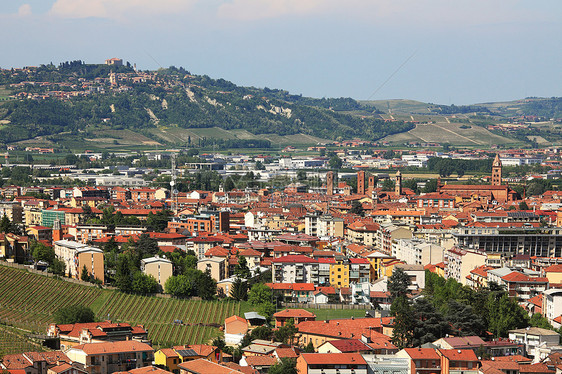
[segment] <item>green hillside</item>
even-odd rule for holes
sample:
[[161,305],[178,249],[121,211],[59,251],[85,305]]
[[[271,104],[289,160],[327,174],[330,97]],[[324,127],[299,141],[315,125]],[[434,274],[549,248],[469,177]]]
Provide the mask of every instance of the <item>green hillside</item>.
[[252,136],[269,144],[277,140],[266,140],[272,136],[297,136],[305,144],[326,140],[358,138],[376,140],[388,135],[410,129],[412,125],[406,121],[385,122],[377,114],[366,112],[358,102],[349,98],[327,99],[315,99],[290,94],[286,91],[237,86],[225,80],[193,75],[181,68],[161,69],[155,72],[137,72],[127,67],[121,67],[114,71],[106,65],[89,65],[76,61],[55,67],[51,65],[15,71],[0,70],[0,91],[5,95],[9,92],[14,99],[0,102],[0,139],[6,143],[40,138],[62,146],[78,138],[99,143],[127,145],[127,139],[115,138],[116,132],[126,130],[145,137],[137,140],[140,144],[155,145],[159,143],[184,144],[190,141],[194,144],[206,139],[237,139],[241,148],[248,148],[246,139],[236,136],[235,132]]
[[[188,343],[193,344],[204,343],[220,334],[219,326],[223,324],[226,317],[240,313],[240,303],[215,301],[202,301],[182,299],[171,299],[123,294],[119,292],[75,284],[59,279],[35,274],[25,271],[0,265],[0,323],[34,332],[44,333],[48,324],[53,322],[53,314],[60,307],[78,304],[91,307],[100,320],[109,318],[114,321],[142,324],[148,329],[150,339],[158,346],[165,346]],[[10,344],[18,340],[12,337],[15,333],[5,334],[0,333],[0,347],[9,352]],[[181,325],[172,323],[178,319],[185,323]]]

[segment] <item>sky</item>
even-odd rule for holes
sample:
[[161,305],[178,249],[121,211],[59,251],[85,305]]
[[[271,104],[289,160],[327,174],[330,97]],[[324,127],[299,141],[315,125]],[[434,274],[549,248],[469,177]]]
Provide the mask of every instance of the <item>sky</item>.
[[358,100],[409,99],[440,104],[469,104],[520,99],[531,96],[545,97],[562,96],[562,1],[556,0],[136,0],[0,0],[0,32],[2,36],[0,68],[22,67],[76,60],[92,63],[103,63],[106,58],[117,57],[136,64],[138,69],[149,70],[172,66],[183,67],[192,73],[229,80],[238,85],[283,89],[295,94],[314,97],[351,97]]

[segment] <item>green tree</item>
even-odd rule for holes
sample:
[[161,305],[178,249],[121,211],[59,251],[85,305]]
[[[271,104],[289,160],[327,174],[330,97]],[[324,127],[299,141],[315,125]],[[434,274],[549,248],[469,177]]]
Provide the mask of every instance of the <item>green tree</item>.
[[81,275],[80,277],[82,281],[88,282],[92,279],[90,279],[90,274],[88,272],[86,265],[84,265],[81,271]]
[[395,183],[393,180],[389,179],[385,179],[383,182],[382,186],[382,190],[385,191],[393,191],[395,187]]
[[119,247],[118,244],[113,236],[112,235],[106,243],[105,243],[103,247],[103,251],[107,253],[115,251],[117,251]]
[[280,362],[270,367],[268,371],[268,374],[296,374],[298,373],[296,367],[296,359],[292,358],[281,358]]
[[550,330],[554,330],[553,326],[550,323],[547,318],[546,318],[539,313],[534,313],[531,317],[529,321],[529,325],[535,327],[537,327]]
[[4,233],[8,233],[10,232],[11,222],[9,218],[8,218],[6,214],[5,213],[0,221],[0,232]]
[[528,205],[525,201],[521,201],[519,204],[519,210],[530,210],[529,206]]
[[229,192],[227,191],[231,191],[235,189],[235,184],[231,177],[230,176],[226,178],[224,182],[224,191]]
[[255,283],[252,287],[248,293],[248,300],[251,305],[256,306],[266,303],[271,303],[272,297],[272,290],[267,285],[260,283]]
[[95,322],[95,315],[93,311],[88,307],[81,305],[73,305],[67,307],[59,308],[53,315],[54,319],[57,324],[67,324],[82,323]]
[[309,342],[305,347],[303,350],[303,353],[314,353],[315,351],[314,345],[313,345],[312,341],[309,341]]
[[48,271],[56,275],[60,276],[64,276],[66,271],[66,266],[65,262],[55,258],[48,269]]
[[82,208],[83,214],[82,212],[81,222],[84,223],[88,222],[93,219],[96,218],[96,214],[94,213],[93,212],[91,207],[87,204],[85,205],[83,205]]
[[468,336],[475,335],[482,336],[485,332],[485,326],[482,320],[478,315],[474,313],[472,306],[450,299],[448,305],[448,312],[446,317],[452,326],[452,332],[457,336]]
[[233,282],[230,294],[230,296],[234,299],[239,301],[246,300],[248,296],[248,289],[247,282],[246,282],[239,278],[238,278]]
[[263,326],[259,326],[253,329],[250,335],[252,341],[255,340],[271,340],[273,333],[272,329],[269,326],[265,325]]
[[195,286],[196,284],[197,295],[204,300],[212,300],[215,296],[217,292],[216,282],[211,276],[209,271],[203,272],[195,270],[199,272],[198,277],[197,275]]
[[523,328],[529,326],[529,318],[524,309],[520,307],[516,301],[508,296],[507,293],[502,293],[501,297],[496,298],[491,294],[489,298],[488,308],[489,314],[488,318],[489,322],[488,330],[493,333],[497,337],[507,337],[509,329],[514,329]]
[[284,326],[279,327],[273,334],[275,341],[284,343],[285,344],[292,344],[295,336],[298,331],[297,327],[294,325],[294,321],[291,317]]
[[304,181],[306,181],[307,177],[306,171],[301,169],[300,169],[298,170],[297,171],[297,180],[301,182]]
[[391,299],[393,300],[398,297],[402,296],[406,296],[408,292],[408,288],[411,284],[409,275],[401,268],[397,267],[394,267],[392,274],[388,281],[388,291],[391,295]]
[[115,279],[115,285],[120,291],[128,293],[132,291],[132,275],[131,268],[128,257],[122,253],[117,259],[117,263]]
[[131,285],[131,290],[133,293],[140,294],[144,295],[157,293],[160,287],[160,286],[156,280],[152,275],[146,275],[140,271],[136,271],[133,275]]
[[431,179],[427,181],[422,191],[422,192],[427,193],[436,192],[437,190],[437,180],[435,179]]
[[239,256],[238,254],[237,259],[237,263],[234,270],[234,275],[244,279],[248,279],[251,277],[251,273],[248,267],[246,258],[243,256]]
[[364,214],[364,210],[361,202],[357,200],[355,200],[352,202],[352,206],[349,212],[349,213],[354,214],[361,216],[365,215]]
[[258,160],[259,161],[256,161],[255,165],[255,169],[258,170],[265,170],[265,167],[262,162]]
[[342,168],[343,162],[336,154],[333,154],[330,158],[328,162],[328,165],[330,169],[333,169],[338,170]]
[[427,298],[421,298],[416,300],[413,306],[414,316],[413,338],[412,343],[414,347],[422,345],[429,342],[432,342],[446,335],[449,331],[449,324],[440,312],[436,310],[431,301]]
[[47,264],[52,264],[55,258],[55,253],[53,248],[47,246],[41,242],[33,241],[31,245],[31,251],[33,258],[37,261],[43,261],[49,263]]
[[136,262],[137,268],[140,264],[140,260],[144,258],[151,257],[157,254],[159,250],[157,240],[150,237],[150,234],[144,233],[139,236],[138,240],[133,243],[133,248],[135,253],[138,257],[138,261]]
[[399,350],[407,347],[411,347],[414,337],[413,331],[414,329],[414,312],[406,296],[401,294],[394,299],[391,305],[390,313],[394,318],[394,324],[393,329],[392,342]]
[[168,223],[173,215],[171,211],[163,209],[154,214],[151,211],[147,217],[146,225],[149,229],[155,232],[163,232],[167,227]]

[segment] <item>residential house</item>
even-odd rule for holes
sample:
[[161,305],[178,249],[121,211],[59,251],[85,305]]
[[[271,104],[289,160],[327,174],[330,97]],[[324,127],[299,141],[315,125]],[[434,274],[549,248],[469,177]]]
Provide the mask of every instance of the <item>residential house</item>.
[[409,374],[427,373],[432,374],[442,374],[441,363],[441,357],[434,348],[405,348],[394,355],[398,358],[404,358],[408,359],[408,368]]
[[69,349],[66,354],[71,360],[82,364],[84,370],[90,374],[108,374],[120,371],[127,371],[133,369],[151,365],[154,358],[154,350],[150,345],[132,340],[124,341],[81,344]]
[[160,286],[161,290],[164,290],[165,284],[168,279],[173,275],[173,265],[171,261],[166,258],[160,257],[158,255],[148,258],[142,259],[140,268],[142,272],[146,275],[153,276],[156,280]]
[[208,271],[213,279],[219,282],[227,278],[228,272],[227,259],[213,256],[214,257],[200,259],[197,264],[197,269],[204,272]]
[[358,353],[302,353],[297,359],[297,363],[296,367],[299,374],[333,373],[346,374],[368,374],[368,365],[364,358]]
[[544,350],[544,348],[553,347],[558,347],[560,335],[554,331],[536,327],[528,327],[528,328],[509,330],[509,339],[510,339],[526,346],[526,354],[531,357],[534,357],[537,362],[545,357],[549,354],[548,350]]
[[280,327],[285,326],[288,320],[292,319],[295,325],[301,322],[306,321],[316,321],[316,315],[303,309],[285,309],[281,311],[274,314],[273,316],[275,319],[275,326]]
[[240,316],[234,315],[225,319],[225,327],[224,331],[225,341],[228,344],[240,344],[244,336],[248,331],[248,321]]
[[230,367],[221,365],[204,359],[199,359],[191,361],[182,363],[178,365],[181,374],[242,374],[246,374],[244,372],[234,369]]

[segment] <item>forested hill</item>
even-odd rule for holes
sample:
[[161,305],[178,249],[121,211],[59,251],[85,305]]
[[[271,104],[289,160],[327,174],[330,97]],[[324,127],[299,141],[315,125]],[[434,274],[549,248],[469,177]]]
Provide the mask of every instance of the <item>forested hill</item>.
[[150,128],[204,128],[219,127],[227,130],[242,129],[254,134],[276,134],[281,135],[306,134],[327,139],[344,139],[359,138],[367,140],[376,140],[390,134],[406,131],[414,127],[411,123],[400,121],[385,122],[375,112],[368,112],[356,101],[350,98],[316,99],[293,95],[283,90],[261,89],[250,87],[241,87],[225,80],[190,74],[186,69],[172,67],[155,71],[135,71],[129,64],[118,66],[85,64],[81,60],[53,65],[0,71],[0,139],[6,143],[37,137],[66,133],[87,135],[102,128],[118,130],[129,129],[151,136]]

